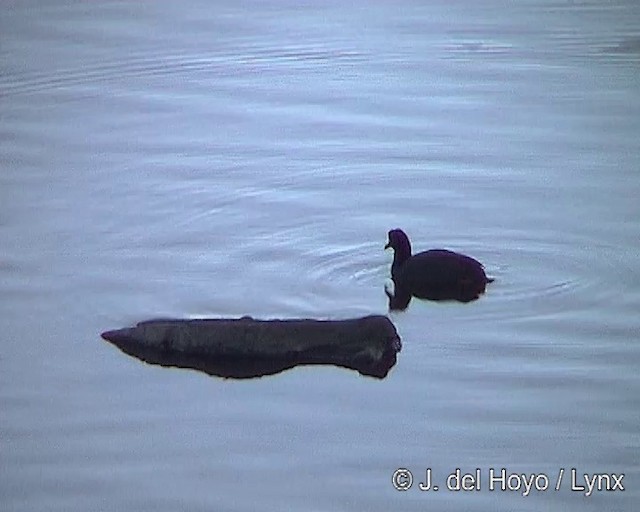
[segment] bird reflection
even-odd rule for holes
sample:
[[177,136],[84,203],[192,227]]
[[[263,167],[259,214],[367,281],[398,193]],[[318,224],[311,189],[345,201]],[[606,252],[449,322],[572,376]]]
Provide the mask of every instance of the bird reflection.
[[385,292],[388,298],[388,307],[390,311],[402,311],[408,308],[412,298],[411,293],[406,289],[399,286],[393,280],[389,280],[385,285]]

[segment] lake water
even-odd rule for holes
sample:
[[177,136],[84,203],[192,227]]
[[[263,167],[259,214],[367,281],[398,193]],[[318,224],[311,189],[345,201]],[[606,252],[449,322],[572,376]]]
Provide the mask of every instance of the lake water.
[[[632,511],[640,496],[640,9],[636,0],[436,2],[219,2],[6,2],[0,11],[0,509],[8,511],[343,510]],[[270,377],[239,381],[144,364],[100,339],[99,333],[153,317],[343,318],[388,312],[384,287],[393,255],[383,251],[388,229],[402,226],[418,250],[445,246],[477,257],[496,280],[480,300],[467,304],[413,301],[407,311],[389,314],[404,342],[396,365],[382,381],[336,367],[301,367]],[[489,469],[548,477],[547,491],[489,491]],[[571,491],[571,468],[579,475],[624,474],[624,491]],[[481,471],[481,491],[448,492],[444,480],[454,470]],[[405,492],[394,489],[391,476],[398,467],[413,470],[415,483]],[[428,467],[440,491],[419,491]],[[560,491],[554,490],[560,468],[566,469]]]

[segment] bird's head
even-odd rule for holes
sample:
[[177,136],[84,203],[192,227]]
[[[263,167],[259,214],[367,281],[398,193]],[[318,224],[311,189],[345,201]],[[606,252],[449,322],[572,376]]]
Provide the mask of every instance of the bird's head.
[[388,232],[388,240],[385,246],[385,250],[391,248],[397,251],[404,253],[406,252],[411,253],[411,249],[409,240],[406,234],[402,230],[397,228],[398,229],[393,229]]

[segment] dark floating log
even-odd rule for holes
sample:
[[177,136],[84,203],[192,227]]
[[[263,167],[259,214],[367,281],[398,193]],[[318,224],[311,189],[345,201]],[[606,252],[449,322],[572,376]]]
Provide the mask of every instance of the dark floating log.
[[401,349],[400,338],[393,324],[386,316],[373,315],[356,319],[338,320],[293,319],[289,320],[258,320],[248,317],[237,319],[153,320],[141,322],[134,327],[104,332],[101,336],[128,354],[151,364],[193,369],[225,378],[249,378],[275,374],[299,365],[332,365],[356,370],[363,375],[384,378],[396,362],[396,355]]

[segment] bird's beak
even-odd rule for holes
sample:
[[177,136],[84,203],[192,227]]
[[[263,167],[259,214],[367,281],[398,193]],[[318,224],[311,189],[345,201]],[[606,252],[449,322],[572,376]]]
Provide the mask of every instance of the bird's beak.
[[385,250],[391,247],[391,243],[389,242],[388,241],[384,247]]

